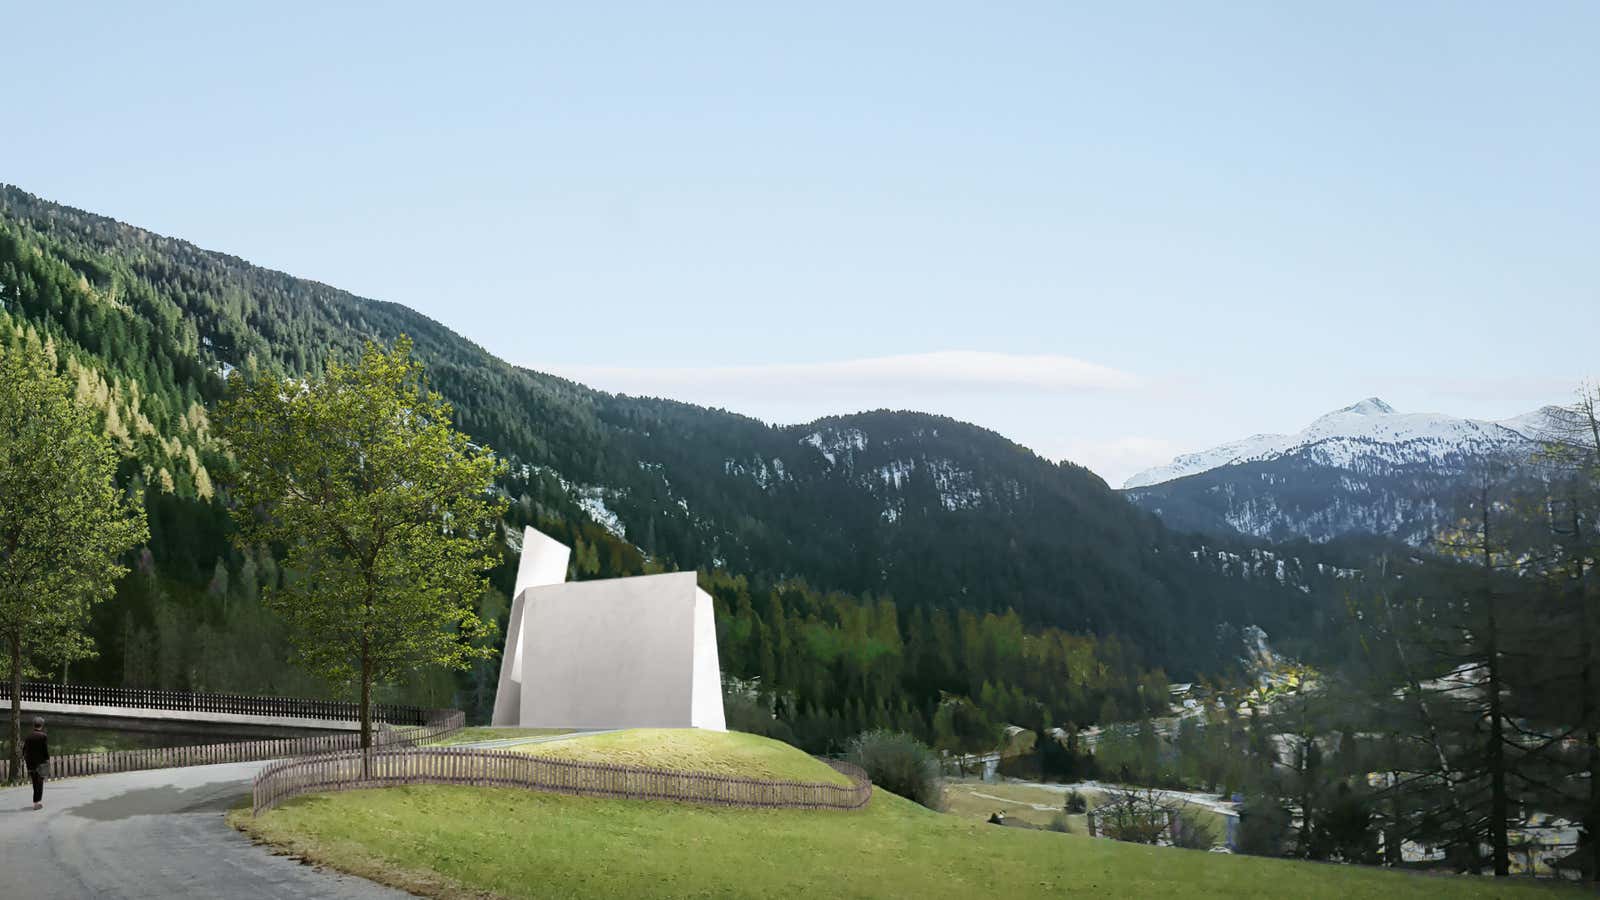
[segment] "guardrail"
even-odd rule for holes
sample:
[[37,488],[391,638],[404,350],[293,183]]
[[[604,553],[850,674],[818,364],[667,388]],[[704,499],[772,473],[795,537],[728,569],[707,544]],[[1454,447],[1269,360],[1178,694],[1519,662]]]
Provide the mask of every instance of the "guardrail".
[[[126,688],[42,682],[22,683],[20,694],[22,700],[63,704],[201,712],[346,721],[359,720],[359,704],[348,701],[324,700],[134,688]],[[373,722],[383,721],[395,725],[423,726],[428,711],[419,707],[394,704],[374,704],[372,710]],[[10,701],[10,684],[0,684],[0,701]]]
[[589,797],[646,800],[671,800],[729,806],[816,809],[860,809],[871,799],[872,786],[864,771],[852,764],[818,758],[850,779],[851,785],[746,778],[642,767],[556,759],[514,752],[463,748],[413,748],[347,752],[284,760],[266,767],[253,783],[253,813],[257,815],[292,797],[311,793],[421,784],[519,788]]
[[[163,768],[263,760],[355,750],[359,755],[360,733],[294,738],[257,740],[162,748],[151,748],[55,756],[49,761],[51,779]],[[396,728],[386,727],[373,731],[374,744],[380,748],[411,745],[462,728],[465,714],[457,710],[429,710],[424,712],[425,724]]]

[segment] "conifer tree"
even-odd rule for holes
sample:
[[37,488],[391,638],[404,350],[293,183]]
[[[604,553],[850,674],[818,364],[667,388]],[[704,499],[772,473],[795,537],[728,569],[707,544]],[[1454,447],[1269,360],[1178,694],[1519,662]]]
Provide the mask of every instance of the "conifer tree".
[[1542,460],[1552,468],[1554,496],[1549,506],[1550,529],[1559,546],[1557,564],[1551,567],[1571,617],[1575,671],[1571,693],[1577,701],[1568,711],[1583,747],[1577,768],[1583,773],[1581,795],[1575,803],[1581,825],[1580,870],[1589,878],[1600,883],[1600,577],[1596,577],[1600,556],[1600,384],[1585,383],[1572,404],[1551,409],[1543,434]]

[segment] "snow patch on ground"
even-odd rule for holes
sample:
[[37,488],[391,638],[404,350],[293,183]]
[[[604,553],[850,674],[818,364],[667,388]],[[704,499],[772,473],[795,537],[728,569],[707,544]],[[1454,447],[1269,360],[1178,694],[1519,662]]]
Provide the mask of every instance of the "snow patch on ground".
[[753,461],[747,462],[727,457],[724,461],[724,474],[736,477],[750,476],[763,489],[790,479],[781,459],[774,457],[769,461],[761,457],[756,457]]
[[625,527],[616,513],[608,508],[605,501],[606,489],[599,487],[582,487],[575,492],[576,503],[598,524],[619,539],[626,539]]
[[888,464],[877,469],[875,474],[884,486],[899,490],[905,481],[909,480],[916,467],[916,460],[895,460]]
[[841,457],[848,461],[852,454],[866,449],[868,438],[864,431],[853,427],[840,429],[823,429],[810,434],[800,440],[800,444],[810,446],[825,458],[830,465],[836,465]]
[[979,506],[983,499],[982,493],[976,486],[973,474],[946,460],[927,460],[925,464],[928,472],[932,477],[944,508],[951,511]]

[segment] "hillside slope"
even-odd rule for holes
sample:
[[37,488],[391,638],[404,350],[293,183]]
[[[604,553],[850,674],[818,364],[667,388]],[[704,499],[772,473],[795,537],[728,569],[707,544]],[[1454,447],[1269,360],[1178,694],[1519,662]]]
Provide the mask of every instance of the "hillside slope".
[[1218,622],[1254,622],[1274,633],[1295,630],[1307,593],[1267,581],[1243,581],[1191,554],[1193,543],[1127,503],[1087,469],[1050,462],[988,430],[927,414],[877,411],[778,428],[735,414],[670,401],[612,395],[506,363],[435,321],[396,304],[362,298],[7,188],[0,193],[0,312],[51,345],[82,381],[81,395],[103,408],[128,457],[125,475],[135,490],[157,488],[159,527],[189,533],[196,548],[176,548],[185,577],[204,583],[223,528],[218,511],[194,512],[225,489],[228,461],[211,436],[206,415],[232,369],[310,374],[330,358],[355,354],[363,342],[410,334],[436,388],[455,404],[460,427],[508,457],[514,467],[505,487],[526,519],[590,519],[611,534],[591,572],[627,570],[623,556],[634,545],[666,567],[724,569],[771,583],[794,575],[820,587],[895,598],[900,607],[996,612],[1014,608],[1028,624],[1122,637],[1166,665],[1189,669],[1213,662],[1211,630]]

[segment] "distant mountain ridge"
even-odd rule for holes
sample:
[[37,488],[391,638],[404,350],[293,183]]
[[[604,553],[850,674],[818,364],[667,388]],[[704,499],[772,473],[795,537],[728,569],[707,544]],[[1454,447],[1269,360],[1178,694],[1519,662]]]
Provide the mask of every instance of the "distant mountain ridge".
[[1474,465],[1491,458],[1525,456],[1535,448],[1548,415],[1546,408],[1501,421],[1478,420],[1433,413],[1401,413],[1375,396],[1322,416],[1294,435],[1261,434],[1176,458],[1170,463],[1135,474],[1124,483],[1125,494],[1136,504],[1161,516],[1171,527],[1213,533],[1236,533],[1268,539],[1308,538],[1319,542],[1350,533],[1370,533],[1421,545],[1455,514],[1464,477]]
[[1439,458],[1462,452],[1472,453],[1491,448],[1517,447],[1536,439],[1545,416],[1543,409],[1502,421],[1477,420],[1432,413],[1400,413],[1378,397],[1372,397],[1323,415],[1295,435],[1260,434],[1198,452],[1178,456],[1170,463],[1138,472],[1124,481],[1124,489],[1147,487],[1229,465],[1274,459],[1320,446],[1317,451],[1329,465],[1361,456],[1361,450],[1339,446],[1343,442],[1362,445],[1372,442],[1394,446],[1400,454],[1412,459]]

